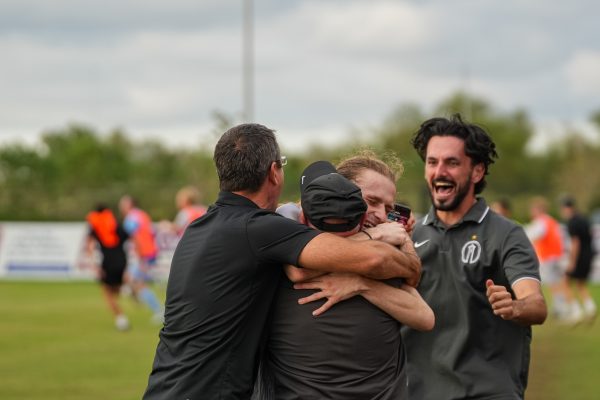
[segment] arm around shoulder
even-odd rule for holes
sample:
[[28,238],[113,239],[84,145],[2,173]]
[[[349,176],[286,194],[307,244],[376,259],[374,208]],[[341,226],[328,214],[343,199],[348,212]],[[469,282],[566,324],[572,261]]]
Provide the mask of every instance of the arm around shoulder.
[[414,287],[407,285],[397,288],[376,280],[366,279],[365,289],[360,293],[364,298],[387,313],[398,321],[407,326],[416,330],[423,331],[429,331],[433,329],[435,324],[435,316],[433,311]]
[[304,268],[299,268],[291,265],[287,265],[283,268],[287,277],[290,281],[295,283],[300,282],[320,276],[326,272],[308,269]]
[[332,234],[324,233],[314,238],[305,246],[300,255],[299,260],[300,266],[316,270],[331,272],[352,272],[376,279],[385,279],[395,277],[402,277],[414,282],[419,282],[421,266],[420,260],[412,255],[401,251],[388,244],[372,240],[358,242],[336,236]]

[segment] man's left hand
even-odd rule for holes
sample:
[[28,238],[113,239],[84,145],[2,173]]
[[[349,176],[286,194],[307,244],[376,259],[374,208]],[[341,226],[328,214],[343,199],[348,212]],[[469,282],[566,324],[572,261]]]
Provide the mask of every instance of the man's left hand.
[[327,300],[324,304],[313,312],[313,316],[317,316],[323,313],[337,303],[352,297],[360,293],[363,287],[362,282],[362,277],[356,274],[348,273],[331,273],[303,282],[294,284],[294,289],[315,289],[319,291],[311,295],[298,300],[298,304],[304,304],[326,298]]

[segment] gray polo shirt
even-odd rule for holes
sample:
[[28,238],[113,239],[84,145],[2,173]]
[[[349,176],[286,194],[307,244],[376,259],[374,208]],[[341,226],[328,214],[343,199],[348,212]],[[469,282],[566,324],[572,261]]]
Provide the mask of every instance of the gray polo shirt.
[[433,209],[415,225],[413,236],[416,250],[422,261],[422,278],[418,290],[434,311],[436,318],[435,328],[429,332],[419,332],[406,327],[401,328],[407,354],[410,398],[415,400],[466,399],[522,399],[527,382],[530,354],[531,328],[522,326],[494,315],[486,295],[486,279],[492,279],[497,285],[505,285],[512,293],[511,286],[521,279],[539,279],[539,265],[532,245],[519,225],[494,213],[481,197],[460,222],[448,228],[438,219]]

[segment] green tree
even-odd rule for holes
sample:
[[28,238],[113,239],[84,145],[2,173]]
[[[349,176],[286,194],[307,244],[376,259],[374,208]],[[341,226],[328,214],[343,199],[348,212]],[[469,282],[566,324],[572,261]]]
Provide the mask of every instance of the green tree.
[[552,198],[556,199],[561,195],[567,194],[576,198],[579,208],[584,211],[589,211],[594,208],[600,206],[600,169],[598,165],[600,158],[600,146],[576,131],[569,131],[563,139],[558,142],[547,152],[548,168],[553,171],[552,179],[548,181]]
[[0,218],[6,220],[39,219],[44,219],[45,214],[43,210],[48,208],[46,197],[47,189],[48,169],[45,161],[35,150],[26,148],[22,145],[8,145],[0,149]]

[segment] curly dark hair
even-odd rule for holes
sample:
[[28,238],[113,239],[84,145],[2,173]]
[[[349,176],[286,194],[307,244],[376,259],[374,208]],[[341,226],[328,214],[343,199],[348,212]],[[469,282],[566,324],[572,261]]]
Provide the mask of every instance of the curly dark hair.
[[465,153],[472,161],[473,165],[484,164],[484,178],[474,186],[475,195],[481,193],[486,185],[485,175],[489,173],[489,166],[494,163],[494,159],[498,157],[495,144],[487,132],[482,127],[463,121],[459,113],[452,115],[450,119],[439,117],[429,119],[422,123],[419,129],[413,136],[411,143],[423,161],[425,161],[427,148],[430,139],[434,136],[453,136],[463,140],[465,147]]

